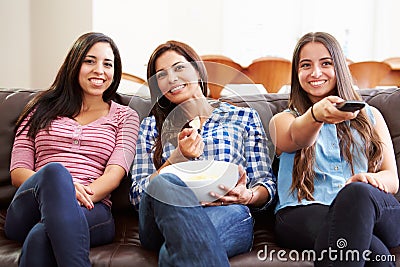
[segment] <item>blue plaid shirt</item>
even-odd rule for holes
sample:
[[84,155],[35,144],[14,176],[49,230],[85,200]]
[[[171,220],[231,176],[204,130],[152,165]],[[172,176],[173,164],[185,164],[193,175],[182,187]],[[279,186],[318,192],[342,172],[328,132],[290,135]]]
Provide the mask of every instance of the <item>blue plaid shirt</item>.
[[[270,159],[268,153],[267,138],[262,125],[259,115],[254,109],[237,107],[227,103],[221,102],[213,111],[211,115],[204,124],[201,133],[205,145],[201,159],[213,159],[219,161],[227,161],[244,167],[247,174],[247,187],[251,188],[257,185],[262,185],[269,191],[270,199],[262,209],[264,209],[275,199],[276,191],[276,179],[272,172]],[[136,156],[131,170],[132,180],[132,185],[130,191],[130,199],[135,208],[138,209],[141,195],[149,183],[149,178],[156,170],[153,161],[153,147],[158,134],[154,115],[144,119],[141,124],[136,149]],[[162,157],[164,162],[168,159],[175,148],[171,143],[165,142]]]

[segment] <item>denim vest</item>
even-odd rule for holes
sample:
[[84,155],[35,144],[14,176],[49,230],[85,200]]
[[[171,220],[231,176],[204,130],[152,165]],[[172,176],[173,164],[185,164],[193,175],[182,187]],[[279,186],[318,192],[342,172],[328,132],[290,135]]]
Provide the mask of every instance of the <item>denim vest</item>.
[[[314,169],[316,176],[314,180],[314,201],[310,201],[303,199],[299,203],[297,197],[297,189],[291,194],[290,187],[292,183],[292,175],[295,153],[282,153],[280,157],[277,188],[278,188],[278,202],[275,211],[288,206],[305,205],[316,203],[330,205],[338,193],[344,186],[346,181],[352,176],[350,166],[341,155],[337,134],[336,125],[325,123],[320,130],[315,147],[315,155],[316,159]],[[354,173],[367,172],[368,168],[368,161],[365,155],[364,151],[355,151],[355,147],[353,150]],[[355,141],[365,147],[364,142],[356,130],[351,129]],[[370,108],[367,104],[366,109],[367,114],[373,125],[375,125],[375,120]]]

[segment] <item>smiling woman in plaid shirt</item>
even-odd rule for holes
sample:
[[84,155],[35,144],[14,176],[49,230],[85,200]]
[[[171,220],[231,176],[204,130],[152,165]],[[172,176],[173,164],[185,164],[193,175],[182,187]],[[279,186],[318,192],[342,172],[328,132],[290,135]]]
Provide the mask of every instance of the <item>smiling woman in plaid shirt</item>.
[[[276,186],[268,154],[267,139],[259,116],[254,109],[236,107],[227,103],[211,102],[207,99],[207,75],[203,62],[193,49],[184,43],[170,41],[156,48],[149,60],[147,74],[151,94],[154,105],[150,116],[144,119],[141,125],[136,154],[132,170],[132,185],[130,195],[132,203],[139,212],[139,226],[141,243],[146,248],[159,251],[160,265],[189,266],[229,266],[228,258],[251,250],[253,235],[253,220],[250,210],[265,209],[275,198]],[[174,174],[158,174],[161,168],[179,162],[204,159],[231,162],[239,166],[240,179],[232,190],[228,190],[224,196],[211,192],[217,201],[207,203],[199,203],[193,192]],[[185,128],[184,123],[197,117],[200,129]]]

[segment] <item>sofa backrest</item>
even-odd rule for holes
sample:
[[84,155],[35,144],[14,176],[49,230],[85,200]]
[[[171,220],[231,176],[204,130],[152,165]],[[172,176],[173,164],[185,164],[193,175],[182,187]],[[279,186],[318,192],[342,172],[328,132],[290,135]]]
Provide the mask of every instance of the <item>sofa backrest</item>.
[[[4,208],[8,206],[16,190],[11,184],[9,172],[10,157],[14,138],[14,126],[19,115],[26,104],[38,91],[36,90],[12,89],[0,89],[0,207]],[[388,125],[394,146],[398,171],[400,174],[400,110],[397,105],[400,105],[400,89],[396,88],[382,89],[360,90],[359,92],[365,100],[371,105],[379,109],[383,115]],[[274,114],[283,110],[287,107],[288,94],[267,94],[265,95],[239,96],[228,97],[221,100],[240,106],[248,106],[256,109],[260,116],[267,134],[269,137],[268,128],[269,121]],[[151,106],[150,100],[135,96],[121,95],[117,96],[116,101],[122,104],[129,106],[137,111],[141,120],[149,114]],[[128,179],[124,179],[121,186],[113,193],[113,208],[124,208],[130,205],[128,200],[129,196],[128,193],[130,182]],[[270,145],[270,155],[272,160],[274,150],[271,142]],[[397,196],[400,201],[400,192]]]
[[0,92],[0,207],[7,207],[16,190],[11,184],[9,170],[11,153],[14,137],[14,126],[19,115],[28,101],[34,96],[37,91],[16,90],[12,89],[9,90],[5,89],[1,89]]

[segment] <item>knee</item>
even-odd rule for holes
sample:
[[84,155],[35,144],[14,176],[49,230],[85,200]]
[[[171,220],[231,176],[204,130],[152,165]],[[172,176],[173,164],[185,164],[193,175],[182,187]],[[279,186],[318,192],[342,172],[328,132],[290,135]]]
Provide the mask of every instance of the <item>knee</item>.
[[153,180],[152,183],[154,184],[158,184],[158,186],[186,186],[186,185],[177,175],[170,173],[164,173],[166,174],[161,174],[156,176]]
[[166,191],[167,189],[172,190],[177,189],[175,188],[187,187],[185,183],[177,176],[173,174],[167,173],[163,174],[161,174],[154,177],[150,183],[147,188],[148,193],[155,192],[159,191],[160,190]]
[[248,207],[249,206],[243,205],[234,204],[229,206],[231,214],[231,217],[237,218],[237,220],[243,222],[247,221],[251,223],[252,226],[253,222],[253,218]]
[[52,183],[53,181],[57,184],[58,184],[63,181],[69,182],[72,183],[72,177],[68,170],[61,164],[59,163],[53,162],[47,164],[41,168],[39,172],[43,175],[40,176],[45,178],[45,183]]
[[146,194],[159,201],[165,203],[172,205],[179,206],[188,206],[199,205],[198,201],[193,192],[178,176],[168,173],[164,173],[166,174],[161,174],[153,178],[153,179],[149,184],[146,189]]
[[48,187],[55,189],[59,187],[66,188],[73,188],[73,184],[72,177],[69,171],[60,163],[55,162],[51,162],[42,167],[37,174],[38,178],[38,184],[41,189],[43,186]]
[[347,185],[340,191],[337,197],[337,199],[342,199],[352,201],[352,203],[357,202],[366,203],[367,200],[371,199],[372,191],[377,189],[372,186],[369,184],[361,182],[355,182]]
[[47,164],[41,168],[41,171],[45,172],[45,173],[50,175],[53,174],[58,174],[64,172],[68,172],[68,170],[60,163],[56,162],[52,162]]

